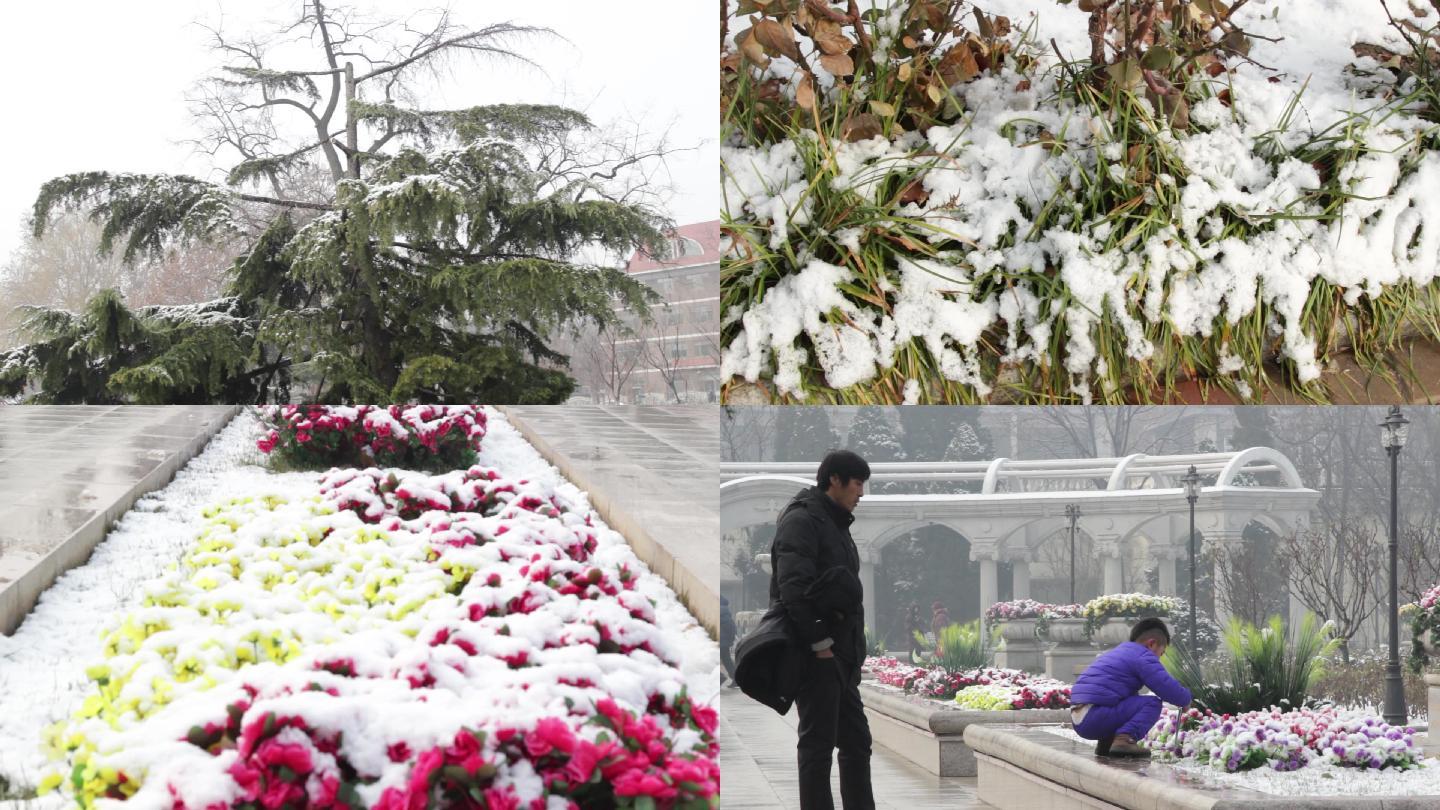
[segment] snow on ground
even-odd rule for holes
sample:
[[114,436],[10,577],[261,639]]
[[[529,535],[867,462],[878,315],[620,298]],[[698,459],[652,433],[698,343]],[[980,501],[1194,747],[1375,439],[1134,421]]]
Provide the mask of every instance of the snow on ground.
[[[662,577],[654,573],[631,552],[615,562],[626,562],[632,569],[643,574],[637,590],[656,604],[656,622],[673,641],[681,656],[681,671],[685,676],[692,696],[697,703],[715,705],[719,692],[720,670],[719,647],[679,599]],[[551,483],[591,508],[585,493],[563,478],[559,471],[542,457],[498,411],[487,409],[487,431],[477,463],[543,483]],[[608,528],[597,515],[593,523],[602,530]]]
[[87,563],[64,574],[47,590],[20,628],[11,637],[0,636],[0,776],[14,786],[34,786],[46,761],[40,749],[41,730],[66,717],[89,685],[84,669],[101,656],[100,633],[111,619],[137,606],[143,596],[139,586],[173,564],[194,540],[200,509],[222,497],[254,495],[274,490],[318,486],[319,474],[272,474],[260,466],[262,458],[255,446],[259,422],[247,409],[211,440],[202,453],[181,469],[169,485],[142,498],[115,525]]
[[[1440,154],[1419,149],[1416,135],[1432,125],[1393,108],[1392,89],[1346,67],[1374,68],[1350,50],[1357,42],[1384,43],[1404,53],[1378,0],[1254,0],[1239,13],[1239,23],[1256,36],[1251,63],[1238,63],[1228,81],[1229,107],[1213,97],[1193,106],[1190,132],[1155,134],[1183,166],[1185,177],[1158,176],[1146,203],[1166,207],[1171,226],[1118,248],[1109,239],[1115,223],[1080,211],[1037,233],[1036,220],[1057,195],[1083,198],[1094,174],[1123,171],[1126,143],[1113,134],[1107,115],[1053,99],[1057,88],[1051,39],[1068,58],[1087,57],[1086,14],[1050,0],[981,0],[986,12],[1008,15],[1034,46],[1042,69],[1026,76],[1008,70],[954,87],[968,111],[956,125],[861,142],[828,144],[824,158],[814,158],[813,134],[763,147],[722,145],[725,203],[731,220],[770,227],[772,249],[809,218],[815,160],[833,163],[832,189],[850,189],[880,205],[883,178],[923,168],[927,201],[896,206],[896,215],[925,220],[936,243],[958,239],[971,247],[935,261],[901,261],[893,313],[842,299],[837,286],[856,280],[853,271],[800,254],[793,269],[750,310],[726,312],[726,324],[741,320],[743,328],[723,350],[722,375],[756,381],[768,371],[782,394],[802,392],[801,368],[816,362],[834,389],[867,381],[892,363],[897,351],[914,341],[929,347],[945,377],[989,393],[980,371],[981,335],[1003,325],[1004,361],[1017,364],[1051,357],[1054,326],[1062,317],[1067,328],[1066,361],[1077,394],[1089,399],[1091,373],[1106,374],[1091,334],[1107,311],[1124,331],[1129,358],[1142,361],[1156,356],[1142,325],[1168,319],[1182,335],[1210,336],[1220,313],[1232,325],[1252,314],[1259,299],[1273,309],[1270,324],[1303,383],[1320,377],[1316,342],[1300,326],[1309,294],[1319,278],[1343,289],[1349,305],[1401,282],[1430,285],[1440,273],[1440,199],[1426,191],[1440,184]],[[1335,218],[1325,221],[1320,173],[1300,155],[1267,155],[1277,146],[1289,151],[1323,136],[1343,136],[1333,150],[1356,147],[1338,166],[1337,177],[1350,195]],[[992,271],[1035,272],[1056,266],[1071,298],[1068,304],[1022,280],[1002,293],[976,295],[977,282]],[[1223,213],[1236,212],[1256,226],[1247,236],[1225,235]],[[1229,346],[1221,346],[1227,373],[1242,367]],[[785,78],[794,68],[779,57],[768,72]],[[838,244],[859,247],[855,232],[832,233]],[[1044,148],[1049,137],[1066,148]]]
[[[1197,779],[1208,788],[1241,788],[1277,795],[1299,796],[1304,795],[1331,796],[1440,795],[1440,759],[1426,758],[1418,769],[1400,771],[1392,769],[1374,770],[1343,767],[1322,760],[1295,771],[1282,772],[1263,767],[1248,771],[1230,773],[1205,765],[1168,762],[1162,763]],[[1043,731],[1088,744],[1092,742],[1081,738],[1070,726],[1042,726]]]
[[[193,547],[204,507],[234,498],[282,495],[291,498],[319,492],[320,473],[275,474],[266,469],[254,443],[263,429],[248,409],[227,426],[168,486],[143,498],[119,521],[86,564],[67,573],[49,589],[21,627],[11,638],[0,637],[0,775],[14,788],[34,787],[47,762],[39,749],[43,729],[68,717],[90,685],[84,669],[101,658],[101,633],[118,618],[139,605],[144,593],[141,584],[155,579]],[[719,649],[663,580],[642,564],[617,534],[595,517],[594,523],[609,564],[626,565],[640,576],[635,590],[655,603],[655,624],[680,659],[680,669],[695,702],[713,705],[718,693]],[[499,412],[488,409],[489,429],[476,463],[503,471],[507,477],[524,477],[559,488],[561,497],[588,505],[588,499],[530,446]],[[16,804],[22,808],[59,806],[65,799],[58,793]]]

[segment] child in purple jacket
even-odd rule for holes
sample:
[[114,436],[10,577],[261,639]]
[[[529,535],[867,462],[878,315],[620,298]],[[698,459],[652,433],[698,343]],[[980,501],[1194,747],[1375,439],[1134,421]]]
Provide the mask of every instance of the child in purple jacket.
[[[1073,730],[1082,738],[1097,741],[1095,753],[1102,756],[1148,756],[1149,750],[1139,744],[1159,718],[1163,700],[1183,709],[1191,702],[1192,694],[1167,672],[1160,660],[1170,642],[1170,634],[1164,622],[1157,618],[1144,618],[1132,629],[1129,641],[1099,656],[1078,678],[1071,692]],[[1141,685],[1149,688],[1153,695],[1138,695]]]

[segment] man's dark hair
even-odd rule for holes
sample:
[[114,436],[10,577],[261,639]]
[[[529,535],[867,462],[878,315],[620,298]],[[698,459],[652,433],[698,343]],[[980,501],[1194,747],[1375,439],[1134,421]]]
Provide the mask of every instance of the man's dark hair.
[[860,455],[848,450],[830,450],[822,461],[817,472],[817,485],[821,490],[829,489],[831,476],[838,476],[843,485],[852,480],[868,481],[871,475],[869,464]]
[[1143,619],[1132,628],[1130,635],[1130,642],[1142,642],[1151,639],[1162,640],[1168,645],[1170,641],[1170,633],[1166,625],[1161,619],[1152,617]]

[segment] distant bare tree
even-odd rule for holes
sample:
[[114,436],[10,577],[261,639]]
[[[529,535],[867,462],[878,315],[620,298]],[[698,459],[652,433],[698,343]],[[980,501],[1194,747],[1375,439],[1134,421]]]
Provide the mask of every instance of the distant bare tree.
[[1335,623],[1335,636],[1340,639],[1342,656],[1348,663],[1350,641],[1380,607],[1384,591],[1381,574],[1386,556],[1386,548],[1373,521],[1354,515],[1328,521],[1308,530],[1293,533],[1284,539],[1285,555],[1290,568],[1292,595],[1320,618]]
[[655,323],[642,327],[637,334],[642,335],[641,352],[646,367],[658,374],[666,387],[672,400],[676,403],[682,402],[679,384],[683,371],[685,357],[682,351],[683,342],[681,336],[686,333],[688,326],[682,323],[667,323],[664,312],[665,306],[655,307]]
[[629,384],[643,358],[640,341],[633,330],[621,323],[612,327],[598,330],[590,329],[578,335],[571,363],[578,380],[589,385],[596,391],[605,395],[610,402],[623,402]]
[[1412,522],[1402,522],[1398,540],[1398,566],[1400,599],[1403,603],[1417,601],[1424,592],[1440,583],[1440,519],[1427,512],[1412,518]]

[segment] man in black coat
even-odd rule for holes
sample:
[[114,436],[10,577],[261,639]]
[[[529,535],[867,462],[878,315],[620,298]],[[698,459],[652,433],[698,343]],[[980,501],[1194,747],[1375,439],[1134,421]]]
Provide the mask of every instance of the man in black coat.
[[838,748],[842,805],[847,810],[874,810],[870,771],[871,737],[858,688],[865,654],[863,603],[857,595],[850,604],[836,605],[816,596],[837,591],[826,586],[842,568],[848,581],[857,582],[861,559],[848,530],[870,474],[869,464],[856,453],[841,450],[828,453],[817,471],[817,486],[801,491],[781,512],[772,549],[771,604],[781,606],[797,639],[814,656],[807,658],[805,674],[795,700],[799,718],[798,760],[801,810],[833,810],[830,780],[832,753]]

